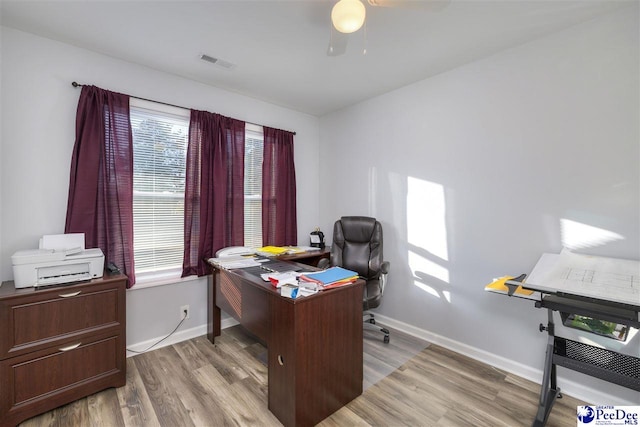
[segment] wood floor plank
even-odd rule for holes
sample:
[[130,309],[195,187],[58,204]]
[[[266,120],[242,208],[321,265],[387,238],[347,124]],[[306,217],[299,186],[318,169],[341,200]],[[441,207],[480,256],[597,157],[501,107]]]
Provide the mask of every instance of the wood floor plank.
[[372,425],[365,421],[351,410],[347,405],[337,411],[317,425],[317,427],[342,427],[346,426],[355,427],[369,427]]
[[[213,366],[205,366],[196,371],[197,377],[203,387],[207,388],[220,411],[221,419],[219,423],[212,423],[212,425],[245,425],[249,423],[255,425],[269,424],[278,425],[277,418],[267,410],[266,394],[259,390],[255,381],[250,377],[230,385]],[[249,396],[256,393],[263,394],[258,398]]]
[[159,427],[160,424],[157,418],[152,404],[144,384],[143,379],[140,375],[134,357],[127,359],[127,377],[126,386],[117,389],[117,394],[125,426]]
[[89,416],[87,400],[88,399],[84,398],[58,408],[54,410],[55,426],[64,426],[68,422],[72,425],[87,425],[89,421]]
[[57,425],[56,419],[55,410],[53,410],[27,420],[20,424],[21,427],[53,427]]
[[234,345],[228,345],[228,342],[222,341],[219,347],[220,351],[224,353],[228,359],[231,357],[235,360],[234,368],[242,370],[243,374],[241,380],[243,380],[248,376],[250,376],[260,384],[266,387],[267,383],[266,380],[268,372],[268,368],[266,364],[261,363],[261,360],[257,359],[252,354],[262,354],[262,351],[255,349],[262,347],[266,353],[266,348],[257,343],[256,346],[249,346],[237,347]]
[[216,339],[216,344],[212,345],[208,340],[199,338],[193,342],[197,347],[210,362],[230,384],[243,379],[249,375],[241,366],[235,358],[239,348],[234,349],[229,342],[232,338],[224,334]]
[[167,381],[168,367],[163,364],[163,352],[170,347],[166,347],[157,350],[139,355],[135,357],[136,364],[152,404],[159,423],[163,426],[192,426],[194,425],[190,418],[187,410],[173,390],[169,381]]
[[[259,391],[257,383],[254,378],[250,377],[241,382],[233,384],[230,389],[233,394],[234,401],[239,404],[244,408],[242,419],[238,426],[254,425],[271,426],[281,426],[280,421],[269,411],[264,409],[268,407],[268,397],[266,391]],[[251,418],[246,416],[251,413]]]
[[88,425],[95,427],[124,427],[124,420],[119,404],[117,390],[113,387],[102,392],[91,395],[86,398],[88,407]]
[[173,346],[185,365],[187,370],[194,371],[204,366],[210,365],[210,361],[200,350],[196,344],[197,339],[180,342],[173,345]]
[[418,387],[414,388],[408,386],[407,380],[407,376],[400,374],[401,371],[397,371],[382,381],[375,385],[374,392],[380,391],[385,392],[387,396],[392,396],[395,401],[400,401],[404,403],[413,410],[414,416],[422,422],[420,423],[434,424],[449,409],[443,404],[441,399],[435,399],[430,395],[421,391]]
[[234,416],[232,411],[235,409],[235,405],[227,399],[229,383],[227,381],[214,366],[208,365],[198,369],[193,373],[196,381],[198,381],[202,388],[207,390],[207,395],[211,402],[210,425],[234,425],[233,420]]
[[167,377],[171,379],[171,388],[186,410],[194,425],[198,426],[207,425],[222,411],[211,397],[206,388],[202,387],[187,362],[181,357],[175,346],[166,348],[163,354],[162,364],[166,369]]

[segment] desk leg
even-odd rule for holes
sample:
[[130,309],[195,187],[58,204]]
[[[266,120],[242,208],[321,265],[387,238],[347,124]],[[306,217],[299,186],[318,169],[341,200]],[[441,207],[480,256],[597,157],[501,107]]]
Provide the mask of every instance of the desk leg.
[[211,343],[215,344],[215,337],[221,335],[221,313],[216,304],[216,278],[217,274],[215,270],[211,275],[208,276],[207,299],[208,308],[207,313],[208,320],[207,325],[207,338]]
[[541,323],[540,328],[541,331],[547,330],[548,336],[548,341],[546,351],[544,371],[539,402],[539,407],[534,421],[531,427],[540,427],[545,426],[549,415],[556,399],[560,397],[560,390],[557,386],[556,367],[553,361],[555,342],[553,316],[553,312],[549,308],[548,313],[548,323],[546,329]]

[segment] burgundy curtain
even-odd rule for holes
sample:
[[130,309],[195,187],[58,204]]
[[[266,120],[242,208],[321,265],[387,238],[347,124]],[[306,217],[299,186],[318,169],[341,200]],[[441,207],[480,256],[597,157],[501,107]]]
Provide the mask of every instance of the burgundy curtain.
[[262,211],[263,245],[273,245],[277,246],[292,245],[297,245],[296,185],[294,161],[293,133],[263,126],[264,136],[264,149],[262,195]]
[[206,259],[215,256],[216,251],[224,247],[244,245],[244,166],[245,122],[208,112],[192,110],[190,123],[187,156],[185,203],[185,233],[183,271],[182,277],[195,274],[199,276],[207,274]]
[[129,96],[108,91],[92,86],[83,86],[78,104],[76,120],[76,139],[73,151],[70,178],[69,193],[65,229],[65,233],[85,233],[85,244],[87,248],[99,247],[105,253],[105,262],[113,262],[129,278],[128,287],[135,284],[133,248],[133,164],[132,134],[129,117]]

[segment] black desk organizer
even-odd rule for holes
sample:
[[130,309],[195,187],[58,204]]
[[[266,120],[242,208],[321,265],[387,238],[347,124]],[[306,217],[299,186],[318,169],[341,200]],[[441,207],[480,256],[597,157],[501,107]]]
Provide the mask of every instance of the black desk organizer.
[[556,336],[553,318],[553,311],[558,311],[565,320],[569,314],[576,314],[640,329],[639,306],[558,293],[553,295],[546,295],[534,304],[539,308],[545,308],[549,311],[547,325],[540,324],[539,329],[548,333],[548,338],[543,379],[537,415],[532,425],[536,427],[545,425],[556,398],[561,397],[560,389],[557,385],[556,366],[560,366],[635,390],[640,391],[640,358]]

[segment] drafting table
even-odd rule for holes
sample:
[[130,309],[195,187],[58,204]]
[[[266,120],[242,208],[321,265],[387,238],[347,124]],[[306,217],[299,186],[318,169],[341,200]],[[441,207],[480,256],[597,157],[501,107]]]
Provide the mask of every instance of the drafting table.
[[[561,366],[635,390],[640,391],[640,347],[631,335],[640,328],[640,262],[575,254],[564,251],[560,254],[543,254],[525,283],[516,283],[526,289],[540,292],[540,297],[534,305],[538,308],[545,308],[549,312],[547,325],[540,324],[539,330],[548,333],[544,371],[538,411],[532,426],[544,426],[555,401],[561,395],[556,379],[556,366]],[[634,340],[632,346],[625,348],[627,355],[620,351],[624,343],[609,337],[603,337],[594,345],[557,336],[553,315],[554,310],[559,312],[564,325],[569,316],[579,316],[614,323],[626,328],[625,340]],[[592,330],[588,335],[595,334]]]
[[[548,320],[546,325],[540,323],[539,330],[548,334],[544,371],[538,410],[532,426],[536,427],[545,425],[556,398],[560,397],[560,389],[557,385],[556,367],[560,366],[635,390],[640,391],[640,293],[640,261],[616,259],[575,254],[564,250],[561,254],[543,254],[528,278],[524,274],[516,278],[503,277],[486,286],[485,290],[522,298],[534,300],[537,308],[547,309]],[[564,326],[562,335],[571,335],[574,339],[557,336],[553,312],[558,312]]]

